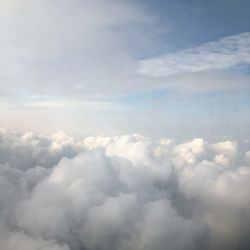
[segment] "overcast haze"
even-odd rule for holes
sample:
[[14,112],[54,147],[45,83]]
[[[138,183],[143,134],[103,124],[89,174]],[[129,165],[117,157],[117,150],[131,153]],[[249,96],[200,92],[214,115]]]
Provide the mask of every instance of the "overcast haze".
[[[208,134],[212,136],[246,136],[249,131],[249,73],[250,43],[248,1],[189,1],[125,1],[103,0],[83,1],[35,1],[25,0],[21,2],[16,0],[7,1],[1,0],[1,35],[0,40],[1,62],[0,79],[1,83],[0,102],[1,122],[4,127],[50,133],[60,128],[74,134],[86,132],[91,134],[139,132],[154,135],[158,132],[175,134],[185,133],[189,136]],[[128,122],[133,116],[133,122]]]
[[246,0],[174,0],[0,0],[0,235],[0,246],[5,250],[188,250],[249,249],[250,221],[250,11],[250,2]]

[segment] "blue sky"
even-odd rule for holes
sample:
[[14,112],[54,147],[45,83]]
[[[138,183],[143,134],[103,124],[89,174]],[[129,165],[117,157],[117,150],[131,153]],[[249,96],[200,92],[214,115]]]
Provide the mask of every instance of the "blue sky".
[[0,63],[0,120],[1,126],[19,130],[27,130],[49,132],[56,130],[65,130],[71,133],[92,134],[129,133],[133,132],[157,135],[204,136],[212,136],[247,137],[250,132],[250,105],[249,101],[250,89],[250,2],[243,0],[235,1],[229,0],[207,1],[168,1],[156,0],[138,1],[70,0],[32,1],[2,0],[0,10],[2,35],[0,39],[1,58]]
[[199,45],[211,41],[217,40],[224,37],[233,35],[235,34],[249,31],[249,11],[250,5],[249,1],[245,0],[233,1],[235,0],[220,0],[216,1],[202,0],[201,1],[193,0],[186,1],[186,0],[171,1],[167,0],[149,0],[140,2],[147,3],[147,7],[149,8],[157,14],[161,22],[168,28],[168,32],[165,32],[162,37],[163,41],[161,51],[170,52]]

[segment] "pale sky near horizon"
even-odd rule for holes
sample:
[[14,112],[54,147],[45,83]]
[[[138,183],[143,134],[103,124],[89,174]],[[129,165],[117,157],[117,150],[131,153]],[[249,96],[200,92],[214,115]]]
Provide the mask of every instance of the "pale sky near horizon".
[[250,11],[250,2],[246,0],[190,1],[134,0],[35,0],[0,0],[0,127],[16,130],[46,132],[61,130],[74,134],[100,134],[141,133],[155,136],[162,135],[180,135],[185,137],[218,136],[238,137],[248,139],[250,134]]

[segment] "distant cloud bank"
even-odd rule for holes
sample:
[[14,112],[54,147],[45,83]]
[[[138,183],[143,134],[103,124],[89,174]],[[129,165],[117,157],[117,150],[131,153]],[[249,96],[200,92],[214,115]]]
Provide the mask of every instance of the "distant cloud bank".
[[248,142],[243,143],[228,140],[211,143],[199,137],[179,144],[166,138],[152,139],[139,135],[127,135],[112,137],[97,137],[73,138],[60,131],[48,137],[32,133],[19,133],[2,129],[0,135],[0,246],[6,250],[53,250],[136,249],[153,249],[157,250],[170,249],[247,249],[249,245],[250,218],[250,146]]

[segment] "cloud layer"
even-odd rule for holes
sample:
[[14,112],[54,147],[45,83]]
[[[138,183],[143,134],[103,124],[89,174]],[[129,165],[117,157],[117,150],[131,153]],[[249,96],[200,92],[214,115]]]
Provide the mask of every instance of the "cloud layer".
[[245,249],[249,246],[250,218],[250,153],[248,144],[229,140],[211,143],[199,137],[181,144],[165,138],[155,140],[139,135],[128,135],[113,137],[88,137],[80,139],[69,137],[60,131],[50,136],[45,136],[28,133],[22,134],[11,131],[1,130],[0,139],[0,233],[0,244],[6,250],[48,249],[53,250],[112,249],[182,249]]

